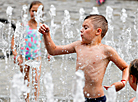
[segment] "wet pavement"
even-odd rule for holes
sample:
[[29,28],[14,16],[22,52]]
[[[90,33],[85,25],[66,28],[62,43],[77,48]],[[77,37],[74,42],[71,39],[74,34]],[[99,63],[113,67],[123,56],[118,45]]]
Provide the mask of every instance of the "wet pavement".
[[[54,5],[56,9],[56,16],[54,19],[56,24],[60,24],[64,17],[64,10],[68,10],[70,14],[70,17],[72,21],[78,21],[79,19],[79,11],[81,7],[85,10],[85,14],[83,15],[87,15],[92,11],[93,7],[97,7],[100,14],[106,15],[106,7],[109,6],[113,9],[113,20],[112,24],[115,28],[114,32],[114,37],[115,41],[118,41],[118,37],[122,31],[122,30],[124,26],[122,22],[121,21],[121,15],[122,9],[125,9],[127,14],[127,18],[125,24],[125,26],[132,28],[131,33],[132,34],[131,38],[133,42],[131,43],[135,43],[137,39],[137,35],[134,29],[134,23],[135,25],[134,19],[136,15],[134,15],[138,8],[138,1],[136,0],[106,0],[106,1],[103,5],[99,6],[98,7],[95,1],[96,0],[40,0],[44,5],[44,10],[46,13],[46,18],[44,22],[50,25],[51,16],[48,14],[51,5]],[[56,98],[63,99],[67,99],[71,97],[73,77],[75,73],[75,54],[69,55],[70,57],[65,58],[61,56],[59,56],[55,57],[55,61],[51,63],[44,59],[44,45],[43,47],[43,55],[41,79],[41,84],[40,101],[45,100],[46,94],[44,82],[44,76],[46,72],[48,72],[52,71],[52,74],[54,86],[54,94]],[[19,73],[19,68],[15,66],[12,59],[13,57],[12,55],[8,60],[7,64],[5,64],[5,60],[0,58],[0,102],[1,102],[2,99],[4,102],[9,102],[10,91],[11,85],[11,81],[14,75],[18,73]],[[6,10],[8,6],[12,6],[13,8],[12,21],[15,25],[18,20],[21,20],[21,13],[22,7],[24,4],[28,5],[33,1],[31,0],[13,0],[15,1],[7,0],[0,0],[0,18],[6,18],[7,20]],[[112,64],[111,70],[107,70],[107,72],[105,76],[103,84],[106,85],[116,81],[119,81],[121,78],[121,71],[120,71]],[[134,92],[130,87],[128,83],[127,82],[127,86],[119,92],[118,93],[118,98],[116,102],[127,102],[130,98],[134,96]],[[55,42],[60,45],[62,41],[61,36],[63,35],[56,34],[55,37]],[[135,54],[131,51],[129,52],[132,53],[133,58],[136,58]],[[132,50],[136,49],[134,45]],[[131,62],[126,59],[124,60],[127,60],[129,64],[129,62]],[[60,101],[63,102],[67,102],[67,100],[65,101]],[[59,31],[60,28],[56,31],[62,32]],[[0,53],[1,56],[3,54],[1,53]],[[112,72],[112,74],[110,73],[108,72]],[[75,40],[77,39],[72,39]]]

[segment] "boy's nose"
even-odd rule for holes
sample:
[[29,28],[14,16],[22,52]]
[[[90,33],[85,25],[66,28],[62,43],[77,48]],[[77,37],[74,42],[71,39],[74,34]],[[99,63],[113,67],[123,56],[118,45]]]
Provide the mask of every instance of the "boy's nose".
[[83,33],[83,28],[79,31],[82,33]]

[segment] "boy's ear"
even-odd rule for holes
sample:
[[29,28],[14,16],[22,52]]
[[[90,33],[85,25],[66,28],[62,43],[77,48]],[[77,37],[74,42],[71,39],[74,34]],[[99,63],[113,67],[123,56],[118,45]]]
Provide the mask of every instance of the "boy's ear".
[[97,28],[96,33],[96,35],[100,35],[102,33],[102,29],[101,28]]

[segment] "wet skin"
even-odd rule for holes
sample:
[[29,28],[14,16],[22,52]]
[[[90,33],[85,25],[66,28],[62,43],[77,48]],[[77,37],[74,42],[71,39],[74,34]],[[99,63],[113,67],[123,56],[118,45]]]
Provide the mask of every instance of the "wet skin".
[[[122,79],[126,79],[127,81],[128,75],[128,66],[126,62],[120,58],[120,57],[117,53],[112,47],[105,45],[101,43],[101,32],[102,30],[100,28],[96,29],[94,29],[90,19],[86,19],[82,25],[81,34],[82,39],[83,40],[74,42],[68,45],[56,46],[54,42],[52,40],[50,34],[50,30],[48,26],[44,25],[43,25],[39,28],[39,32],[43,34],[46,47],[50,55],[59,55],[63,54],[76,53],[77,55],[76,67],[76,71],[80,69],[84,71],[85,78],[84,95],[85,97],[90,98],[97,98],[105,95],[104,94],[102,83],[103,79],[107,66],[110,61],[114,62],[120,70],[124,70],[123,71]],[[123,82],[117,82],[112,84],[113,85],[115,85],[117,91],[123,88],[125,86],[121,83]],[[108,88],[112,86],[107,86]]]

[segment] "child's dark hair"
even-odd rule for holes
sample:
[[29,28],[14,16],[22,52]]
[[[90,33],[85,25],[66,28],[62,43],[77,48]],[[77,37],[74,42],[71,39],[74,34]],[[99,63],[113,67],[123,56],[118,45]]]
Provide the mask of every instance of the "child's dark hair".
[[129,75],[131,75],[135,76],[135,77],[138,82],[138,59],[133,60],[130,64],[129,69]]
[[101,28],[102,30],[101,38],[102,36],[102,39],[105,35],[108,29],[108,22],[104,16],[103,15],[95,14],[91,14],[87,16],[86,17],[84,20],[85,21],[87,19],[91,19],[92,21],[93,26],[94,24],[94,29]]
[[[33,5],[37,5],[38,4],[43,5],[42,2],[38,1],[33,1],[30,5],[29,10],[30,12],[30,8],[31,9]],[[44,10],[44,5],[43,8]]]

